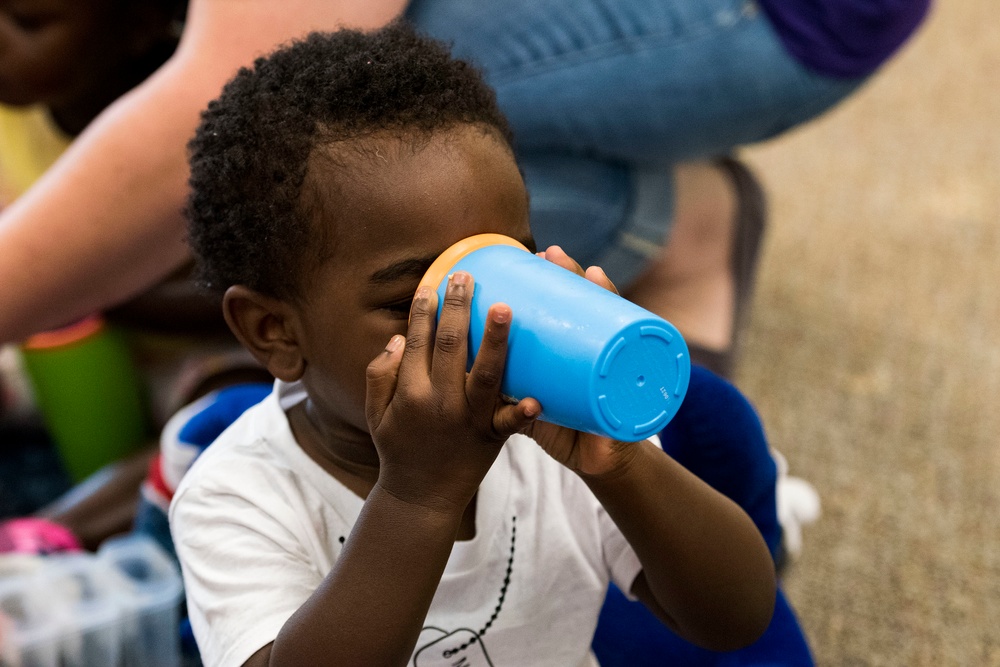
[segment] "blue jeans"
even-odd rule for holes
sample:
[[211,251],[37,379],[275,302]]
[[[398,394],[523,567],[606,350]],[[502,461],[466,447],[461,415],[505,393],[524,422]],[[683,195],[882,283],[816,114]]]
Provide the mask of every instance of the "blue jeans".
[[672,165],[681,162],[729,153],[734,147],[767,139],[817,116],[851,93],[862,81],[829,78],[812,73],[788,54],[765,16],[751,0],[501,0],[486,3],[464,0],[413,0],[406,15],[420,30],[452,44],[454,54],[482,68],[513,128],[519,158],[531,196],[531,224],[540,248],[557,242],[584,265],[599,264],[619,286],[628,285],[665,241],[673,209]]

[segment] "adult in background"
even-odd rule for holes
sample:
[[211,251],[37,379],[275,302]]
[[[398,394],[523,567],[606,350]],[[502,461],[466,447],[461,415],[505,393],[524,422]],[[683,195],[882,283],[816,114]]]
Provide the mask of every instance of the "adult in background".
[[102,112],[40,180],[0,215],[0,342],[14,341],[118,304],[144,291],[189,261],[182,210],[187,188],[186,146],[203,108],[235,71],[280,43],[311,30],[378,27],[403,14],[433,36],[454,41],[457,54],[482,65],[512,123],[533,202],[532,217],[542,243],[560,242],[586,264],[601,262],[625,294],[676,323],[695,349],[723,355],[714,367],[728,373],[739,306],[747,297],[763,215],[759,194],[747,172],[730,160],[713,160],[738,145],[767,138],[810,119],[845,97],[881,65],[918,25],[930,0],[703,0],[511,0],[488,4],[443,0],[372,0],[366,3],[343,0],[191,0],[181,43],[173,56],[148,79]]

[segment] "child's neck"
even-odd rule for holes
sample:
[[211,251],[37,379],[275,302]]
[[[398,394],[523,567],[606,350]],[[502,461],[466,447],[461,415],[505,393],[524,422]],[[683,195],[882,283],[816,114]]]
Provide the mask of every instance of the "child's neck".
[[320,427],[310,410],[311,403],[307,400],[292,407],[288,412],[289,422],[296,440],[301,448],[321,467],[332,476],[361,498],[366,498],[377,481],[379,473],[379,459],[373,442],[367,433],[327,433]]
[[[325,434],[310,417],[308,399],[292,407],[287,413],[292,432],[299,445],[307,455],[329,474],[351,491],[363,499],[367,498],[378,479],[379,469],[379,459],[373,442],[368,434],[347,437],[343,434]],[[464,541],[473,539],[476,533],[475,514],[477,501],[475,496],[465,509],[455,541]]]

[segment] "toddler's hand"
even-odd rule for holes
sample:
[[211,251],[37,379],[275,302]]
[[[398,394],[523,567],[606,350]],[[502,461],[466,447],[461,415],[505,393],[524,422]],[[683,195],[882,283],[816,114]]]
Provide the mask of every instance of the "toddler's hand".
[[384,351],[368,366],[366,410],[368,425],[380,459],[379,485],[405,501],[428,506],[465,509],[508,436],[526,428],[541,410],[536,400],[526,398],[514,406],[505,402],[500,394],[512,311],[504,304],[495,304],[489,311],[482,343],[470,373],[466,373],[468,332],[473,284],[470,274],[458,271],[450,277],[439,323],[435,328],[437,293],[428,288],[420,288],[414,298],[407,337],[395,336]]
[[[533,438],[555,459],[580,474],[598,476],[614,472],[627,462],[627,457],[634,449],[631,443],[625,443],[602,436],[586,433],[536,420],[523,432]],[[593,266],[585,270],[558,246],[551,246],[537,255],[563,268],[573,272],[608,290],[618,294],[617,290],[601,268]]]

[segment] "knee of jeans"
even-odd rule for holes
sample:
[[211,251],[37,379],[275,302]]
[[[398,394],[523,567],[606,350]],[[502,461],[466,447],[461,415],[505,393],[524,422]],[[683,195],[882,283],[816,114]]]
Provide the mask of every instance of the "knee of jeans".
[[773,126],[769,127],[756,141],[763,141],[774,137],[792,128],[819,117],[847,98],[867,81],[867,77],[851,79],[837,79],[810,72],[800,65],[803,71],[799,84],[801,89],[798,103],[791,106],[777,118]]

